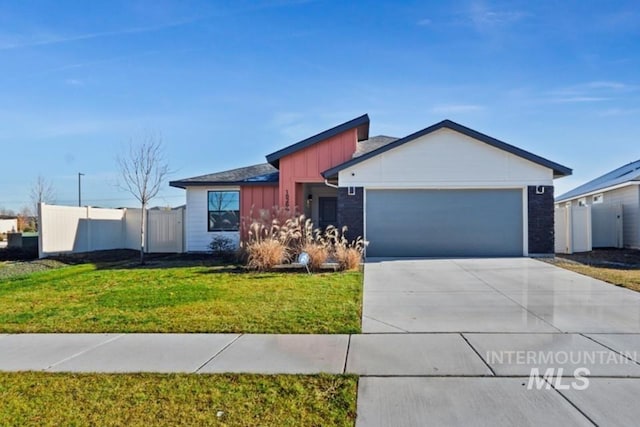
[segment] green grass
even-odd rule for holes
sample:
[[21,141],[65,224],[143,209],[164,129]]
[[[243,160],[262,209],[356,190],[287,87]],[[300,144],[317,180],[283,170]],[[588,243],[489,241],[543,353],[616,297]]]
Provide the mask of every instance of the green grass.
[[0,332],[234,332],[257,333],[358,333],[360,329],[362,290],[362,274],[357,272],[347,273],[330,273],[309,275],[301,273],[272,273],[258,274],[229,272],[220,267],[204,266],[185,266],[158,268],[99,267],[94,264],[84,264],[0,280]]
[[24,372],[20,373],[0,373],[0,425],[35,425],[58,426],[62,425],[139,426],[162,425],[288,426],[352,426],[355,421],[357,381],[356,376],[289,376],[152,374],[62,374]]

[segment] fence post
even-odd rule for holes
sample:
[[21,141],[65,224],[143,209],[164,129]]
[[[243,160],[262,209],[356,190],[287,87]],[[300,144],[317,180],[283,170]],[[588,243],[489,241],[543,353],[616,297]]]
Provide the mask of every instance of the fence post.
[[42,213],[44,202],[39,202],[41,203],[38,203],[37,221],[38,229],[38,257],[39,259],[43,258],[44,251],[43,250],[43,224],[42,220],[43,216]]
[[92,239],[91,232],[91,219],[90,206],[87,205],[86,208],[87,231],[87,241],[86,252],[91,252],[91,243]]

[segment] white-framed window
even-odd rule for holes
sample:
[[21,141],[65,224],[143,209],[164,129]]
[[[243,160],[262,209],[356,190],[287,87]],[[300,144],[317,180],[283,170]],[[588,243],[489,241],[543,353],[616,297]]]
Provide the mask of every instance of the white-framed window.
[[587,204],[586,197],[585,197],[578,199],[578,206],[586,206]]
[[598,194],[594,195],[593,194],[592,202],[593,200],[593,204],[598,204],[603,203],[604,199],[604,197],[603,193]]
[[240,208],[239,205],[239,191],[208,191],[208,231],[238,231],[239,227]]

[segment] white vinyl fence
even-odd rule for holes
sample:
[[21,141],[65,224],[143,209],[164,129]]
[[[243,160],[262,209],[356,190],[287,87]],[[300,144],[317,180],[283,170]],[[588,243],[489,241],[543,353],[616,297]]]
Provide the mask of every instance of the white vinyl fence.
[[562,206],[555,208],[555,252],[560,253],[571,254],[577,252],[586,252],[592,250],[591,210],[591,206]]
[[[41,258],[61,253],[78,253],[114,249],[139,249],[141,242],[140,231],[141,209],[112,209],[85,207],[76,207],[41,204],[39,211],[39,253]],[[184,208],[169,210],[147,210],[146,253],[183,253],[184,244],[183,240]]]

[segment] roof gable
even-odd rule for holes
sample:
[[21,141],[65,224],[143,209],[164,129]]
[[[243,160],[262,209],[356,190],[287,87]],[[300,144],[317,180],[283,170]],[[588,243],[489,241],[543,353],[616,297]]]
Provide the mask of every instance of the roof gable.
[[593,192],[614,186],[636,181],[640,182],[640,160],[637,160],[607,173],[584,184],[556,198],[557,203],[558,202],[571,199]]
[[270,154],[266,156],[267,162],[277,168],[279,167],[279,160],[283,157],[294,153],[322,141],[354,128],[358,128],[358,141],[360,141],[368,138],[370,120],[367,114],[365,114],[356,118],[310,137]]
[[527,160],[553,170],[555,177],[571,175],[572,171],[571,169],[496,139],[461,125],[450,120],[444,120],[438,123],[407,136],[382,146],[372,151],[365,153],[346,162],[322,173],[325,178],[335,177],[340,171],[395,148],[441,129],[446,128],[460,133],[469,137],[510,153]]

